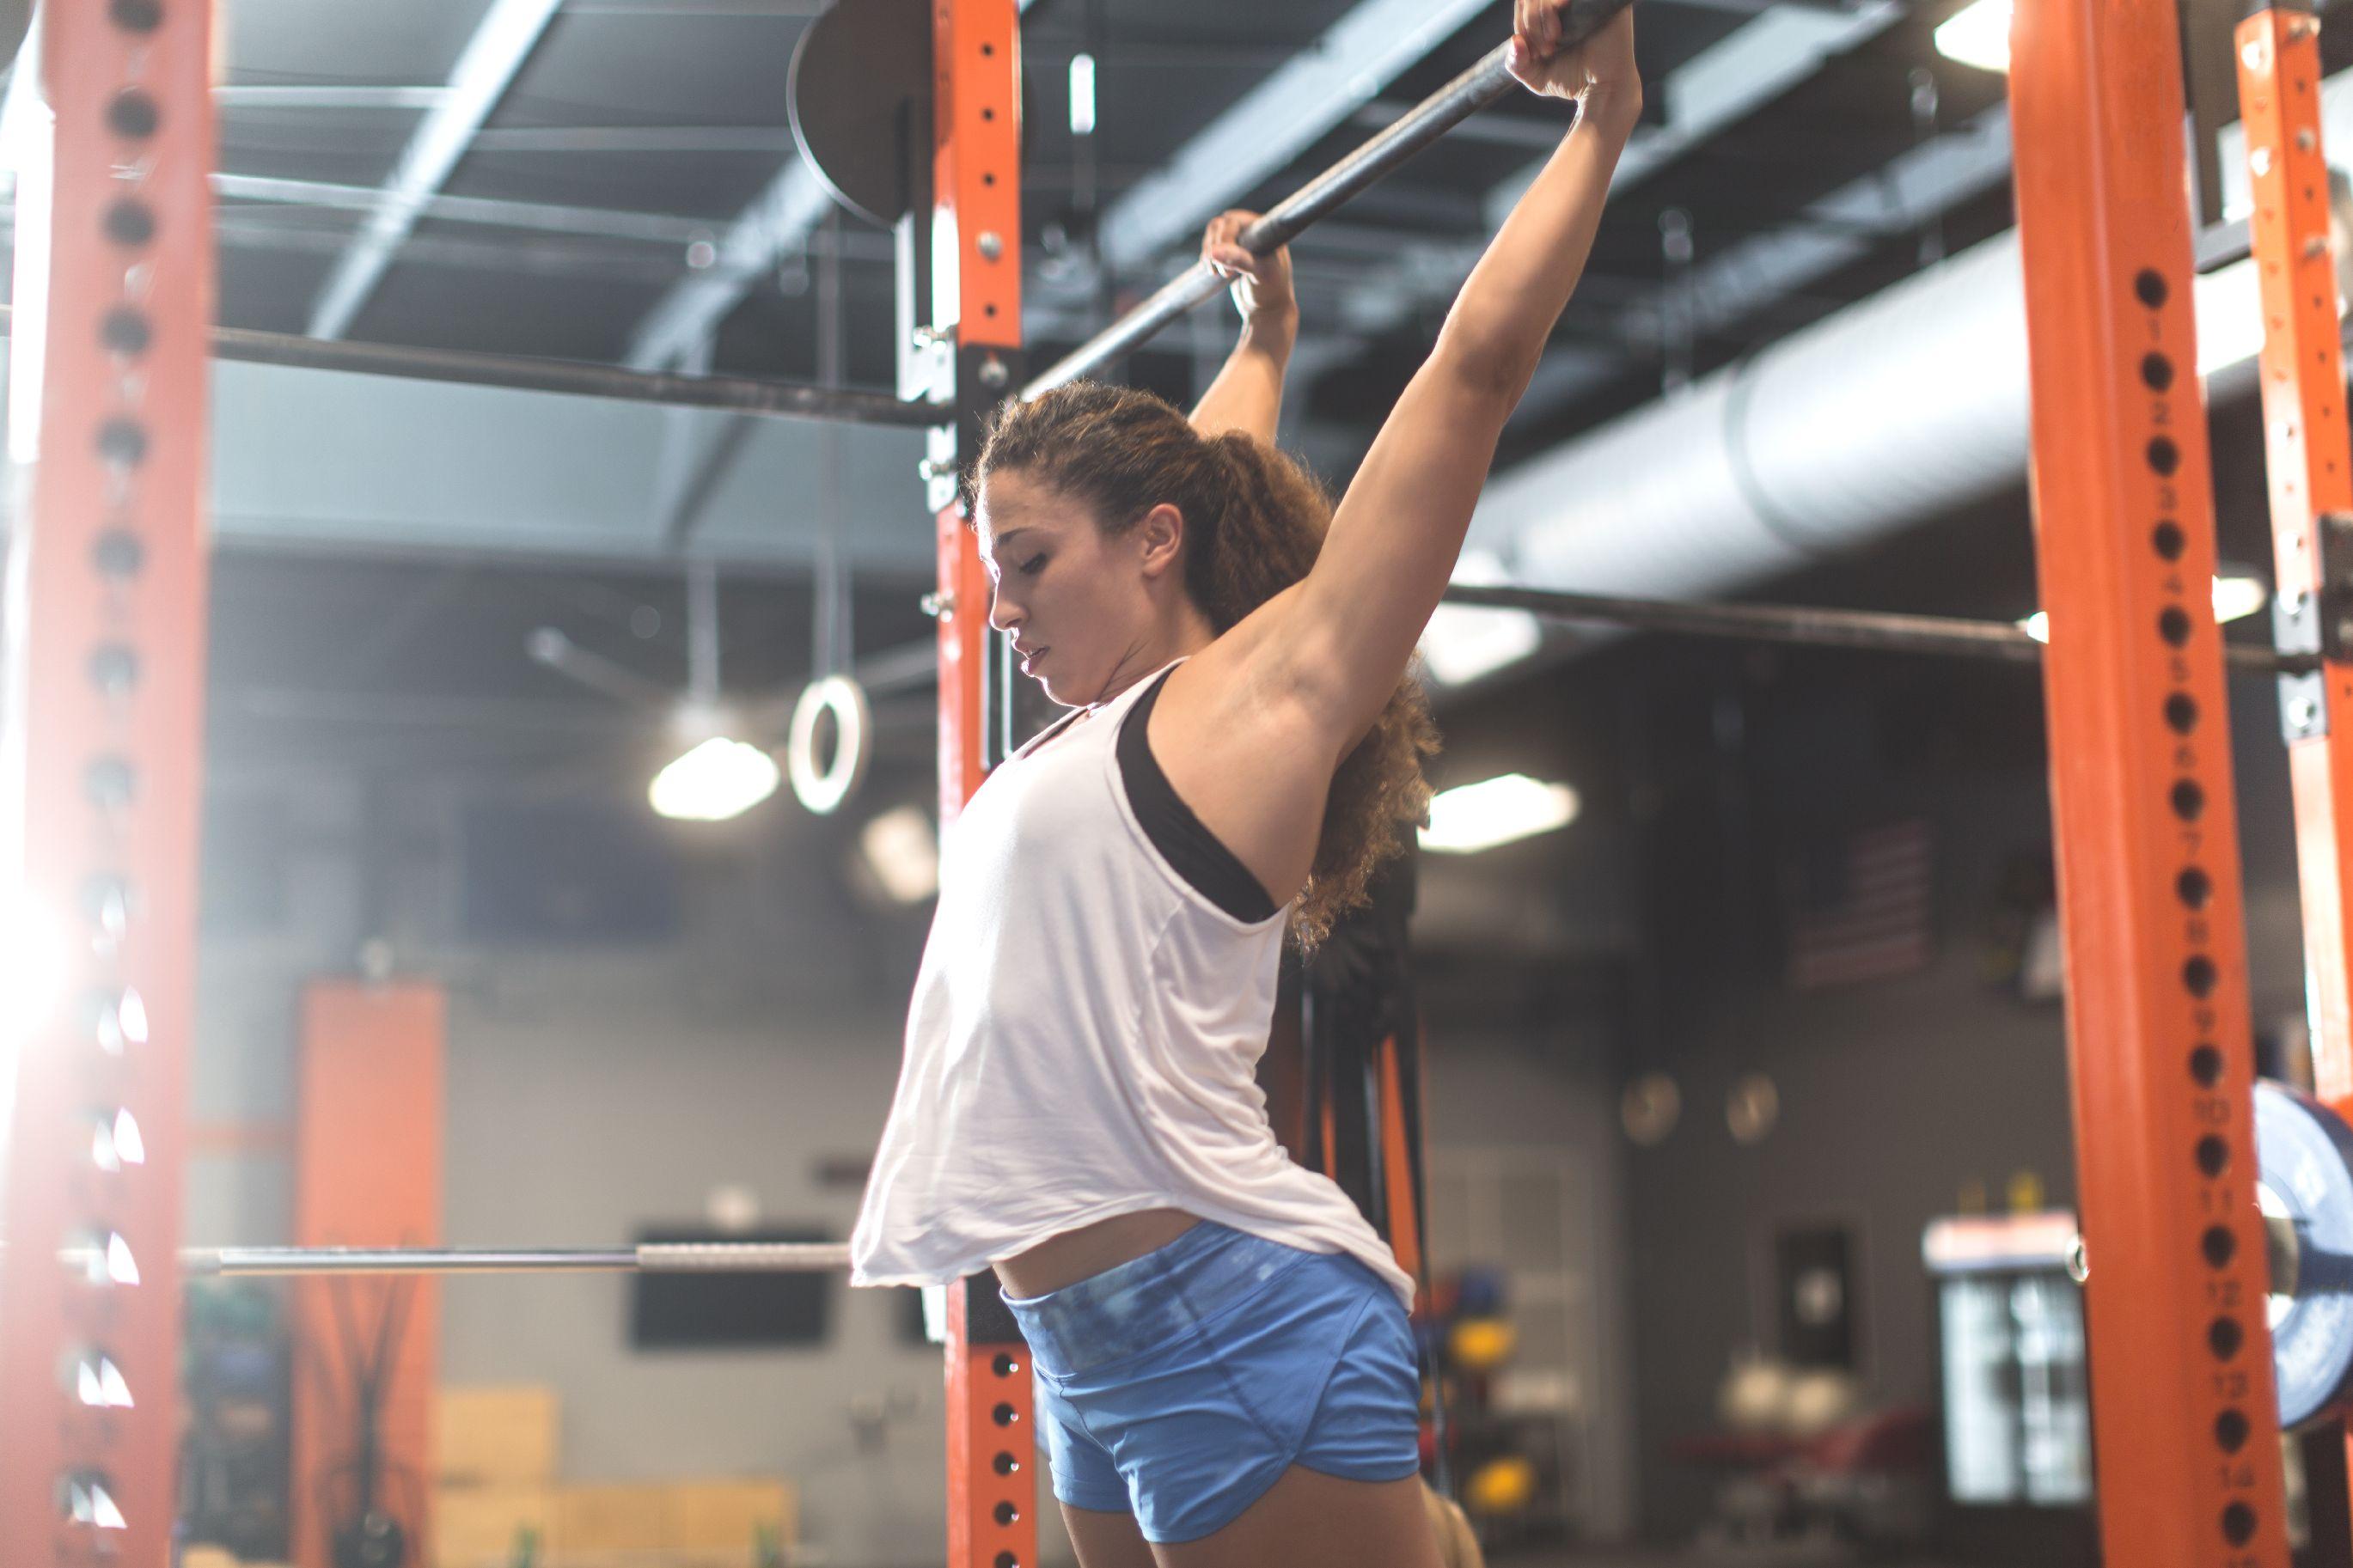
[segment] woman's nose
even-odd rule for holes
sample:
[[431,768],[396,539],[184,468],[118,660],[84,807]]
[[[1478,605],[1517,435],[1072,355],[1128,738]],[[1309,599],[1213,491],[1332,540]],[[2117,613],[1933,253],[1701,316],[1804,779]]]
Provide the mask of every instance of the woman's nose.
[[1021,618],[1017,606],[1009,603],[1000,585],[992,589],[990,625],[998,631],[1008,633],[1015,631]]

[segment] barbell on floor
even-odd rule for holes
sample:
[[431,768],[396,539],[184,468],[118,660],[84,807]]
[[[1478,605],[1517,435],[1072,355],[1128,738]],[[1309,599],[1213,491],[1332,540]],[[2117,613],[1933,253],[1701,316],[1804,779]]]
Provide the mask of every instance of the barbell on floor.
[[[653,1243],[606,1248],[513,1248],[272,1247],[232,1247],[183,1250],[182,1270],[192,1276],[226,1278],[558,1273],[744,1274],[839,1273],[850,1266],[847,1244],[712,1243]],[[67,1260],[100,1268],[99,1248],[82,1248]]]

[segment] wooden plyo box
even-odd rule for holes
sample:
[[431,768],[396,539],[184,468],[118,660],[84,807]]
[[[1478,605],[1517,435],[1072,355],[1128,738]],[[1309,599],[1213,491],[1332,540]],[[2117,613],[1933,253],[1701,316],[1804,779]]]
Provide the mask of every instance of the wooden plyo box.
[[536,1543],[538,1560],[544,1561],[552,1550],[555,1511],[554,1492],[543,1485],[445,1487],[437,1491],[433,1513],[434,1568],[509,1568],[526,1539]]
[[661,1551],[670,1545],[671,1489],[664,1484],[574,1484],[557,1489],[554,1552],[565,1560],[590,1561],[611,1553]]
[[535,1385],[446,1386],[438,1390],[434,1405],[435,1470],[445,1486],[486,1486],[546,1485],[554,1480],[558,1471],[560,1402],[554,1389]]
[[790,1485],[783,1480],[744,1480],[681,1483],[671,1488],[670,1546],[683,1557],[697,1563],[750,1563],[764,1537],[788,1545],[797,1539],[797,1500]]

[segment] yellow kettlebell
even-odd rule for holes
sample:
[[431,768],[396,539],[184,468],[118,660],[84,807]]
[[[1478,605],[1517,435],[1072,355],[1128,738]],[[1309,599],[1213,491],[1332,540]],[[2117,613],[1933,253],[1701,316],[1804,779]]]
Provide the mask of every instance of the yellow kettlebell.
[[1467,1372],[1482,1373],[1493,1370],[1510,1358],[1516,1346],[1516,1331],[1509,1321],[1498,1318],[1468,1319],[1453,1326],[1448,1340],[1449,1355],[1454,1364]]
[[1515,1513],[1526,1508],[1535,1497],[1538,1479],[1534,1465],[1522,1456],[1513,1455],[1493,1459],[1472,1474],[1464,1490],[1465,1504],[1472,1512],[1491,1516]]

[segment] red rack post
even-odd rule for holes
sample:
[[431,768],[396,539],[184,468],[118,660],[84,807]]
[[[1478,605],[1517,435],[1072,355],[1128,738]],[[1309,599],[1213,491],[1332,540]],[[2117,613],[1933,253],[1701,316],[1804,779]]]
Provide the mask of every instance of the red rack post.
[[[934,472],[942,477],[976,455],[983,414],[1010,389],[1020,343],[1019,45],[1016,0],[934,0],[931,324],[935,332],[954,330],[956,426],[933,440]],[[1036,1561],[1033,1392],[1027,1352],[985,1275],[949,1288],[947,1368],[948,1568],[1027,1568]],[[940,782],[944,833],[986,772],[988,584],[959,499],[935,494],[940,638]]]
[[2063,921],[2101,1528],[2105,1561],[2145,1568],[2282,1568],[2288,1562],[2261,1218],[2256,1208],[2242,902],[2221,642],[2211,603],[2215,547],[2205,414],[2197,368],[2177,16],[2164,0],[2026,0],[2014,22],[2010,96],[2030,353],[2034,510],[2042,593],[2052,627],[2045,685]]
[[0,1037],[0,1565],[164,1564],[170,1560],[176,1468],[181,1169],[193,976],[205,626],[206,333],[211,308],[209,6],[206,0],[96,2],[45,7],[42,78],[57,109],[48,155],[20,144],[10,434],[25,503],[11,547],[4,761],[9,913],[6,1035]]
[[[2321,142],[2319,24],[2304,11],[2268,9],[2244,19],[2234,35],[2239,91],[2253,204],[2249,226],[2265,329],[2260,368],[2278,602],[2278,640],[2282,648],[2326,655],[2318,672],[2281,679],[2281,712],[2292,783],[2316,1089],[2339,1114],[2353,1114],[2353,1016],[2348,1016],[2348,855],[2353,855],[2353,447],[2348,447],[2335,259],[2329,252],[2328,172]],[[2348,1455],[2344,1425],[2338,1420],[2308,1435],[2306,1447],[2313,1530],[2327,1562],[2343,1562],[2353,1549],[2339,1514],[2316,1500],[2341,1498]]]
[[2323,671],[2286,686],[2284,710],[2295,803],[2306,956],[2315,1005],[2313,1055],[2316,1090],[2341,1113],[2353,1112],[2353,1018],[2348,1018],[2347,891],[2353,875],[2353,665],[2341,656],[2348,639],[2320,616],[2332,553],[2340,577],[2349,567],[2339,533],[2353,510],[2353,447],[2348,447],[2334,259],[2328,252],[2328,177],[2321,142],[2318,25],[2310,15],[2272,8],[2245,19],[2236,32],[2240,96],[2253,199],[2251,235],[2265,325],[2261,377],[2277,585],[2283,605],[2294,607],[2282,628],[2312,651],[2335,648]]

